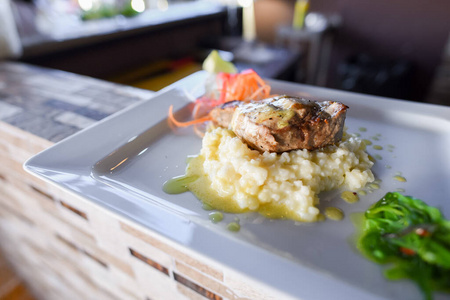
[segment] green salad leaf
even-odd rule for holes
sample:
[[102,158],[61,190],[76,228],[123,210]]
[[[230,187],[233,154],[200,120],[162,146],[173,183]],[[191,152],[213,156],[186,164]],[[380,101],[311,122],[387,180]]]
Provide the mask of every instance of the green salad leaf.
[[385,271],[386,278],[393,280],[410,279],[416,282],[423,292],[425,299],[432,299],[434,291],[450,292],[450,221],[445,219],[438,208],[427,205],[421,200],[395,192],[387,194],[380,200],[371,206],[364,214],[362,228],[357,244],[358,249],[368,258],[380,264],[390,264],[390,268]]

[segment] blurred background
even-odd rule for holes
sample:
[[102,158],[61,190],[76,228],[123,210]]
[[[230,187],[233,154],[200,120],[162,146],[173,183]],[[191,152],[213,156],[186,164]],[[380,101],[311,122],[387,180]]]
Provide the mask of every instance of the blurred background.
[[450,3],[446,0],[401,0],[395,1],[381,0],[181,0],[2,0],[10,3],[9,8],[3,5],[3,15],[11,15],[14,25],[3,36],[9,36],[10,49],[7,58],[47,67],[64,70],[152,90],[157,90],[201,68],[201,62],[211,49],[220,49],[225,58],[234,62],[239,69],[252,68],[267,78],[274,78],[351,91],[416,101],[449,104],[449,61]]

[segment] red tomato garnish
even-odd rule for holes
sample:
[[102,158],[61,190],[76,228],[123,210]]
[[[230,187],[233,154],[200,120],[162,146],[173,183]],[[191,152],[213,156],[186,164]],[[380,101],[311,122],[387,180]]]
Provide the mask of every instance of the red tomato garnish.
[[403,247],[401,247],[399,248],[402,253],[409,256],[415,255],[415,251],[411,249]]

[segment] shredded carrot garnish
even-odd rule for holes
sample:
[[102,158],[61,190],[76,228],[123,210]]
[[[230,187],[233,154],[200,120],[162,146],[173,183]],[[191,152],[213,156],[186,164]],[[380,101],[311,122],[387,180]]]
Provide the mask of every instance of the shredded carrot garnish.
[[174,117],[173,112],[173,106],[172,104],[169,108],[169,112],[168,117],[171,122],[175,125],[179,127],[185,127],[193,125],[198,123],[202,123],[211,120],[211,118],[212,117],[208,116],[190,121],[184,122],[177,121]]
[[270,86],[266,84],[262,78],[253,70],[249,69],[250,70],[245,70],[238,74],[234,74],[222,73],[218,74],[217,79],[220,83],[218,85],[222,87],[221,92],[220,98],[220,102],[223,103],[235,100],[243,101],[258,100],[264,99],[270,96]]
[[270,94],[271,87],[252,69],[248,69],[237,74],[225,73],[219,73],[216,77],[219,95],[218,94],[218,99],[212,98],[202,97],[196,100],[192,114],[193,116],[193,120],[185,122],[181,122],[176,120],[173,114],[173,106],[170,106],[168,118],[176,127],[185,127],[193,125],[197,125],[211,120],[211,118],[208,114],[210,110],[217,106],[230,101],[256,101],[268,98]]

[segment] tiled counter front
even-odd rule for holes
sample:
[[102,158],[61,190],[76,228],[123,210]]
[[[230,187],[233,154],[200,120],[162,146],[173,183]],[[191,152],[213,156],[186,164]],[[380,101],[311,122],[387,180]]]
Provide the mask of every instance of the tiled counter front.
[[[259,284],[216,262],[211,261],[164,237],[121,218],[81,197],[72,194],[26,173],[21,166],[28,158],[96,120],[135,102],[150,96],[150,92],[135,90],[71,74],[34,68],[28,66],[12,64],[0,64],[0,119],[0,245],[7,258],[39,299],[140,299],[144,300],[169,299],[287,299],[275,291]],[[29,115],[35,115],[34,121]]]

